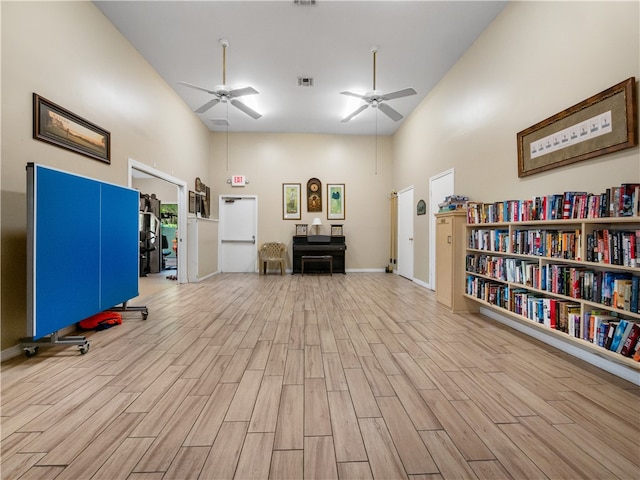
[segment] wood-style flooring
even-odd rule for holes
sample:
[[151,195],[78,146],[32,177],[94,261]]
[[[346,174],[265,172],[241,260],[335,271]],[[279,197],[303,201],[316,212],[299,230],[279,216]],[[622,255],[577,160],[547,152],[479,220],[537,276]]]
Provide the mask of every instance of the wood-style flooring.
[[90,334],[91,348],[85,356],[75,347],[42,349],[35,358],[13,358],[1,365],[1,479],[80,480],[261,479],[516,479],[640,479],[640,392],[638,387],[476,314],[452,314],[436,304],[433,293],[397,275],[380,273],[324,276],[221,274],[197,284],[177,285],[147,298],[149,317],[144,322],[137,313],[125,313],[123,325]]

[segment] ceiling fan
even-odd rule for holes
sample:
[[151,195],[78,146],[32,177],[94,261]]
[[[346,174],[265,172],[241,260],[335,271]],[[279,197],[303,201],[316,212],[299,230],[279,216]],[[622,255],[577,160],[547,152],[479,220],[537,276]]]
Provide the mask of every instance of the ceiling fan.
[[371,51],[373,55],[373,90],[363,95],[354,92],[344,91],[339,94],[357,97],[367,102],[349,115],[340,121],[344,123],[349,121],[357,115],[369,107],[377,108],[394,121],[398,121],[404,116],[384,102],[390,100],[412,95],[417,93],[413,88],[409,88],[385,94],[383,94],[376,89],[376,61],[377,47],[372,47]]
[[179,83],[192,88],[206,92],[215,96],[214,98],[203,105],[194,112],[202,114],[220,102],[225,103],[229,102],[235,107],[255,119],[259,119],[262,115],[257,112],[235,98],[247,95],[259,94],[253,87],[246,87],[237,89],[233,89],[226,84],[226,49],[230,43],[225,39],[220,39],[219,42],[223,50],[223,70],[222,85],[217,85],[212,89],[205,88],[181,81]]

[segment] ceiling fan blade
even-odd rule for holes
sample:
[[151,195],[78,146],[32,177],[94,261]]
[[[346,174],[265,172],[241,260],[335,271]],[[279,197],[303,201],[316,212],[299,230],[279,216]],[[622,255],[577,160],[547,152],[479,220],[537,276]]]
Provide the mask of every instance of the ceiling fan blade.
[[231,98],[230,102],[231,104],[248,115],[255,119],[259,119],[262,115],[260,114],[243,103],[237,100]]
[[341,120],[342,123],[345,123],[349,121],[367,108],[368,108],[369,104],[365,104],[361,106],[356,110],[346,117]]
[[352,92],[346,91],[342,91],[344,92],[340,92],[340,94],[356,97],[362,99],[367,99],[367,96]]
[[384,103],[379,103],[378,108],[390,118],[394,121],[397,121],[403,118],[401,114],[391,107]]
[[203,113],[205,112],[220,102],[220,98],[214,98],[196,110],[195,109],[195,113]]
[[216,93],[212,90],[202,87],[185,82],[181,81],[180,81],[176,83],[178,83],[189,87],[192,88],[206,92],[211,94],[215,94]]
[[405,97],[406,96],[415,95],[417,92],[412,88],[409,88],[398,91],[389,93],[382,96],[382,100],[388,100]]
[[255,88],[249,87],[244,87],[246,88],[235,89],[230,91],[228,95],[230,99],[231,98],[238,97],[248,95],[258,94],[259,92],[254,89]]

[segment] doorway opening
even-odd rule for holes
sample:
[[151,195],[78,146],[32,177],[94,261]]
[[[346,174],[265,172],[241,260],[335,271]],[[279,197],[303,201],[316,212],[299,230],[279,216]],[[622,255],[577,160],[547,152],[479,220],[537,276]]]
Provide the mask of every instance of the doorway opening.
[[147,296],[179,283],[187,283],[186,267],[187,249],[186,235],[187,225],[187,186],[186,182],[129,158],[128,170],[129,187],[141,191],[140,214],[141,234],[140,233],[141,247],[139,287],[140,296]]

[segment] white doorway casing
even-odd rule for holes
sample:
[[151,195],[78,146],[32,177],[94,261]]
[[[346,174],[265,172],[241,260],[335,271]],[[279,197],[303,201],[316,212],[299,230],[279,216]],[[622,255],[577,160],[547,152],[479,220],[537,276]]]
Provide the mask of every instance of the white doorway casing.
[[257,235],[258,201],[257,196],[245,195],[220,195],[219,200],[219,216],[220,224],[219,247],[219,271],[229,273],[257,273]]
[[128,187],[132,188],[133,170],[137,170],[148,174],[176,185],[178,192],[177,200],[178,204],[178,252],[177,265],[178,269],[178,283],[187,283],[187,244],[185,234],[187,230],[187,193],[188,191],[186,182],[133,159],[128,158]]
[[446,197],[454,194],[454,169],[450,169],[433,176],[429,178],[429,213],[430,217],[429,222],[429,283],[426,287],[435,290],[436,252],[436,241],[435,237],[436,223],[435,215],[439,210],[438,204],[443,202]]
[[398,252],[396,273],[408,279],[413,281],[414,277],[414,218],[413,199],[414,195],[413,186],[404,189],[398,192],[398,222],[397,245]]

